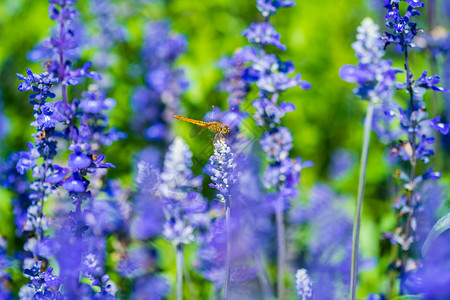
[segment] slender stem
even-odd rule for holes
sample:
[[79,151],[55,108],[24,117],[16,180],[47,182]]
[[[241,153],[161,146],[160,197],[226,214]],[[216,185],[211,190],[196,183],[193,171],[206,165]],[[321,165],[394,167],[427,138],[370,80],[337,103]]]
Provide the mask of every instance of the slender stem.
[[226,238],[227,236],[226,245],[226,275],[224,291],[224,300],[228,300],[229,295],[230,273],[231,248],[231,238],[230,217],[230,202],[229,199],[226,203]]
[[359,237],[361,218],[362,205],[364,193],[365,179],[366,175],[368,155],[370,138],[372,123],[374,104],[370,100],[369,103],[364,124],[364,130],[362,151],[361,156],[359,177],[358,188],[357,200],[353,227],[352,242],[351,276],[350,291],[351,299],[354,300],[356,295],[357,277],[358,253],[359,243]]
[[283,216],[283,198],[279,196],[278,204],[276,210],[277,237],[278,260],[277,287],[278,299],[280,300],[284,299],[284,285],[283,279],[285,264],[285,232]]
[[260,252],[253,256],[255,257],[254,258],[255,266],[256,266],[258,273],[258,279],[260,283],[265,300],[266,299],[273,299],[275,298],[274,293],[270,284],[270,281],[267,274],[262,261]]
[[[64,51],[63,47],[64,43],[64,20],[61,12],[60,20],[59,41],[59,48],[60,46],[59,52],[60,74],[60,78],[62,89],[62,96],[64,103],[67,103],[67,95],[66,86],[64,82],[65,63],[64,58]],[[61,5],[61,11],[63,10],[65,5]]]
[[[411,206],[414,195],[414,181],[417,161],[416,152],[416,121],[413,120],[413,112],[415,111],[413,90],[412,86],[413,82],[413,79],[410,75],[410,70],[408,52],[408,48],[409,47],[405,46],[404,54],[405,60],[406,77],[407,83],[407,88],[409,93],[410,111],[410,123],[412,128],[410,145],[411,144],[412,151],[410,159],[411,168],[410,173],[410,185],[412,189],[408,198],[407,196],[407,204],[410,209],[408,213],[406,223],[404,229],[404,240],[407,241],[409,240],[409,236],[411,232],[411,225],[412,217],[414,210]],[[400,274],[400,295],[404,294],[404,274],[408,255],[409,247],[408,245],[407,249],[402,249],[403,251],[401,259]]]
[[182,300],[183,296],[183,244],[178,244],[176,247],[176,268],[177,266],[176,275],[176,285],[177,287],[176,292],[176,299],[178,300]]

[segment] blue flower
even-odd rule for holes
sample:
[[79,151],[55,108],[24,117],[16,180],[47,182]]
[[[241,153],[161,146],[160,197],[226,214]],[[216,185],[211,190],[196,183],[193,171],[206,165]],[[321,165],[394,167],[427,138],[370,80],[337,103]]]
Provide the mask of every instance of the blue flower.
[[[385,0],[384,7],[388,10],[385,17],[386,21],[386,26],[392,28],[393,33],[384,32],[385,47],[391,43],[395,43],[401,45],[403,49],[411,45],[414,38],[420,31],[416,28],[417,24],[410,21],[413,16],[420,15],[419,11],[414,8],[424,7],[424,3],[420,1],[410,0]],[[399,2],[406,2],[409,4],[405,14],[402,17],[399,11]]]
[[449,91],[442,87],[437,87],[436,85],[440,83],[440,77],[436,75],[428,77],[425,76],[429,73],[427,73],[426,69],[422,74],[420,78],[418,78],[414,84],[415,87],[419,87],[427,89],[431,89],[437,92],[439,92],[448,93]]
[[63,182],[62,187],[63,188],[69,192],[76,193],[82,193],[86,191],[87,187],[86,185],[87,181],[80,177],[78,172],[73,172],[72,175]]
[[257,8],[265,18],[275,14],[278,9],[282,7],[288,7],[295,6],[295,2],[291,0],[257,0]]
[[51,111],[51,106],[53,105],[49,105],[49,103],[45,104],[47,105],[41,106],[40,111],[42,111],[38,115],[36,119],[36,121],[37,125],[43,129],[47,130],[51,128],[55,127],[57,120],[54,119],[53,115],[53,111]]
[[31,142],[28,142],[27,145],[29,149],[29,151],[23,151],[19,152],[19,156],[20,158],[17,163],[17,171],[22,175],[27,171],[31,169],[36,165],[36,161],[40,156],[40,155]]
[[174,63],[186,50],[186,39],[184,36],[171,33],[170,27],[170,23],[165,21],[158,22],[149,22],[146,27],[146,34],[142,51],[142,56],[145,75],[145,80],[146,86],[137,88],[132,98],[132,107],[133,113],[132,120],[133,130],[137,131],[147,139],[154,141],[159,141],[166,145],[172,138],[168,124],[173,123],[173,115],[177,114],[179,110],[179,99],[188,87],[188,83],[185,77],[184,70],[175,67]]
[[50,78],[50,74],[46,72],[37,74],[35,74],[29,69],[26,70],[28,77],[21,74],[17,73],[17,77],[24,81],[19,84],[18,90],[22,92],[29,91],[35,92],[30,95],[30,99],[35,99],[41,102],[45,101],[48,98],[54,98],[55,94],[50,90],[53,84],[57,82],[57,79]]
[[89,91],[82,93],[83,98],[81,99],[79,107],[85,112],[91,114],[99,114],[106,110],[112,109],[116,105],[116,101],[111,98],[106,98],[105,93],[99,91],[94,87]]
[[266,154],[268,159],[276,161],[282,161],[288,157],[290,151],[293,146],[293,138],[290,131],[285,127],[279,127],[273,130],[264,132],[260,142],[261,146],[263,150]]
[[92,162],[92,159],[82,152],[81,148],[78,145],[73,151],[75,152],[69,155],[69,160],[68,164],[71,169],[77,170],[84,169],[90,166]]
[[342,79],[348,82],[354,82],[359,84],[353,92],[358,95],[363,99],[367,99],[374,102],[390,101],[393,95],[396,74],[401,71],[390,68],[393,62],[381,59],[384,55],[383,44],[381,37],[378,31],[379,27],[369,18],[365,18],[358,28],[357,41],[352,45],[356,53],[359,62],[357,66],[347,65],[343,66],[339,72]]
[[280,43],[280,35],[271,24],[267,22],[262,23],[252,23],[249,28],[244,30],[242,33],[243,36],[247,37],[250,43],[253,43],[261,46],[272,45],[282,50],[286,50],[286,46]]
[[264,172],[263,181],[264,186],[268,189],[274,188],[279,190],[279,194],[284,197],[289,198],[296,197],[298,194],[296,187],[299,182],[301,174],[301,170],[306,167],[310,167],[314,164],[310,161],[302,162],[302,159],[298,157],[297,159],[286,158],[279,163],[270,164]]
[[431,127],[437,131],[441,132],[440,133],[445,135],[449,133],[450,128],[450,124],[446,124],[441,122],[440,123],[441,119],[440,117],[436,117],[432,119],[431,118],[430,123]]
[[258,126],[266,126],[273,127],[277,124],[280,124],[282,118],[287,112],[291,112],[295,110],[295,105],[291,103],[281,102],[280,105],[277,105],[270,100],[264,97],[258,99],[253,101],[253,105],[256,109],[254,116],[255,121]]

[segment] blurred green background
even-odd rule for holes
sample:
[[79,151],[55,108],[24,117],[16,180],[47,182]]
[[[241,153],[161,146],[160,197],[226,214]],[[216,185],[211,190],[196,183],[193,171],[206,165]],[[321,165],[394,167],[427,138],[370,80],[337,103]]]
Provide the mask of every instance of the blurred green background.
[[[357,64],[351,44],[355,41],[356,28],[365,17],[370,16],[379,24],[384,24],[384,14],[379,8],[382,1],[344,0],[323,0],[319,1],[297,1],[297,7],[281,9],[271,20],[288,50],[275,52],[284,60],[293,60],[297,72],[313,85],[310,91],[293,89],[282,96],[283,100],[295,103],[297,110],[287,115],[282,122],[293,132],[294,146],[291,155],[314,161],[314,167],[303,171],[301,198],[305,198],[314,183],[327,182],[339,193],[349,195],[346,208],[352,216],[357,187],[358,169],[356,165],[348,176],[338,181],[330,181],[327,170],[333,151],[337,148],[344,148],[354,153],[357,161],[359,157],[363,132],[362,125],[366,104],[351,93],[354,86],[341,80],[337,72],[343,64]],[[118,168],[108,172],[111,177],[119,178],[126,184],[133,183],[132,172],[133,155],[148,144],[143,138],[133,136],[129,128],[130,100],[134,88],[143,82],[142,76],[134,76],[130,70],[138,63],[145,25],[148,20],[171,19],[174,32],[184,34],[188,40],[188,51],[177,64],[185,69],[191,86],[180,103],[187,117],[200,118],[214,105],[225,108],[227,95],[218,91],[217,84],[222,80],[222,72],[215,63],[225,54],[231,55],[237,48],[248,44],[240,34],[250,23],[263,19],[255,7],[255,1],[231,0],[144,2],[134,5],[132,0],[115,1],[123,15],[119,21],[128,30],[128,40],[117,44],[113,50],[119,57],[118,63],[109,68],[114,83],[108,92],[108,96],[115,98],[118,104],[111,114],[112,125],[129,134],[132,139],[119,141],[106,150],[106,155]],[[10,131],[8,137],[2,141],[0,152],[3,156],[12,151],[23,151],[34,130],[29,125],[33,118],[27,96],[17,91],[18,80],[14,73],[24,73],[27,67],[36,72],[42,70],[41,64],[27,61],[26,56],[36,43],[47,37],[53,23],[48,17],[48,1],[2,0],[0,4],[0,88],[4,111],[10,121]],[[361,235],[361,250],[364,257],[379,257],[380,264],[374,269],[362,272],[358,293],[359,297],[385,289],[387,284],[386,271],[390,255],[385,249],[381,249],[380,233],[394,229],[396,219],[392,209],[393,197],[391,190],[393,170],[385,160],[386,147],[372,134]],[[11,209],[9,205],[9,193],[0,190],[0,234],[9,237],[14,235]],[[174,124],[175,131],[187,141],[195,155],[203,150],[202,140],[189,138],[190,125],[179,122]],[[426,53],[414,52],[411,56],[413,74],[419,74],[425,69],[429,69],[429,58]],[[89,24],[93,17],[86,0],[79,0],[81,15]],[[386,57],[393,59],[395,67],[402,69],[401,55],[390,49]],[[445,185],[449,183],[448,164],[436,168],[444,174],[441,182]],[[87,87],[85,83],[68,90],[72,97],[79,97],[80,91]],[[448,25],[438,14],[438,25]],[[83,56],[86,61],[92,53],[86,50]],[[427,23],[419,23],[420,27],[427,28]],[[404,103],[402,97],[396,97],[400,103]],[[399,80],[403,80],[404,74],[399,74]],[[430,96],[426,96],[426,101],[431,101]]]

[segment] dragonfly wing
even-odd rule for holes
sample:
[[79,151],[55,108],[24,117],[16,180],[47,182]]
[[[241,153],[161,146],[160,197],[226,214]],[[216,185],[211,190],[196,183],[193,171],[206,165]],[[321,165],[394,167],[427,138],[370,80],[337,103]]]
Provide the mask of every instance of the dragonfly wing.
[[204,127],[197,126],[193,126],[189,133],[190,138],[194,138],[201,134],[206,128]]

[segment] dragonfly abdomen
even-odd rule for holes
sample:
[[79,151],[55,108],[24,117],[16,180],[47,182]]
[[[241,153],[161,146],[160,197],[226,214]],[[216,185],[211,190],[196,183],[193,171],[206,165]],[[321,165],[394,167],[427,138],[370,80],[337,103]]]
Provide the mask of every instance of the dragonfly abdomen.
[[203,127],[209,127],[209,123],[207,122],[197,120],[184,117],[176,115],[174,115],[174,118],[197,125]]

